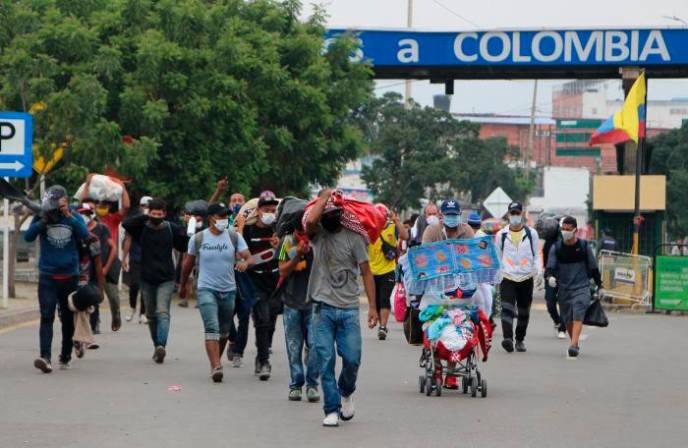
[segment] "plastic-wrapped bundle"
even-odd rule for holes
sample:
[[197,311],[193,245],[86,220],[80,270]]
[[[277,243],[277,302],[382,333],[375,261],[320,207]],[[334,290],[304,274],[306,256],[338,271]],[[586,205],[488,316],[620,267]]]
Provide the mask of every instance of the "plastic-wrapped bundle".
[[536,223],[535,228],[537,232],[539,237],[543,240],[557,240],[559,233],[559,221],[556,217],[550,216],[548,217],[541,217]]
[[293,197],[285,197],[280,203],[277,210],[276,229],[277,234],[280,238],[295,231],[302,228],[302,221],[307,201]]
[[[108,176],[99,174],[94,174],[90,176],[90,181],[88,184],[88,190],[87,195],[88,197],[98,201],[104,201],[117,202],[121,198],[123,191],[123,186],[121,182]],[[86,182],[80,186],[75,196],[79,199],[86,188]]]

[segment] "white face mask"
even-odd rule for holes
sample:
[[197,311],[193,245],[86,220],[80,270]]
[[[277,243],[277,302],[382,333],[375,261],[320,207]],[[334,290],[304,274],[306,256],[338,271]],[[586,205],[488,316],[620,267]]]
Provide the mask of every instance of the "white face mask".
[[203,221],[201,220],[197,220],[195,224],[196,229],[201,229],[203,225]]
[[436,215],[432,215],[426,218],[428,225],[433,226],[439,225],[440,223],[440,219]]
[[222,232],[228,228],[229,224],[229,220],[227,219],[218,219],[220,220],[216,220],[214,225],[217,230],[221,232]]
[[149,210],[148,208],[144,208],[142,211],[143,215],[147,216],[149,214]]
[[522,222],[522,216],[520,215],[512,215],[509,217],[509,221],[511,225],[515,225],[516,226],[521,224]]
[[81,215],[85,223],[86,224],[88,225],[92,220],[91,216],[89,215],[83,214],[85,215]]
[[573,239],[575,235],[575,231],[571,231],[561,230],[562,236],[565,241],[569,241]]
[[275,221],[276,217],[274,213],[264,213],[261,218],[261,221],[264,225],[268,226],[272,225]]

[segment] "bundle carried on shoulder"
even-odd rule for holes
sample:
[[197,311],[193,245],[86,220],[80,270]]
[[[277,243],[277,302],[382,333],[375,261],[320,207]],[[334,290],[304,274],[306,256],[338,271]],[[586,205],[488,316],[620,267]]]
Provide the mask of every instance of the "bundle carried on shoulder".
[[292,233],[299,229],[302,229],[302,221],[307,203],[307,201],[295,197],[289,196],[283,199],[280,203],[277,210],[276,225],[276,234],[281,238],[288,234]]
[[[348,196],[343,195],[342,191],[334,191],[328,202],[328,207],[330,205],[342,208],[342,226],[361,235],[370,243],[374,243],[379,237],[386,223],[386,217],[371,203],[360,201]],[[307,205],[304,213],[303,222],[307,221],[310,210],[317,200],[317,198],[310,201]]]
[[188,201],[184,206],[184,212],[191,215],[205,216],[207,215],[209,203],[205,200],[194,200],[192,201]]
[[553,216],[546,216],[538,219],[536,223],[535,228],[541,240],[555,240],[558,238],[560,227],[558,218]]
[[83,193],[86,192],[86,196],[97,201],[102,201],[117,202],[121,198],[124,187],[123,182],[119,179],[109,176],[101,174],[89,174],[89,180],[80,186],[75,195],[76,198],[83,197]]

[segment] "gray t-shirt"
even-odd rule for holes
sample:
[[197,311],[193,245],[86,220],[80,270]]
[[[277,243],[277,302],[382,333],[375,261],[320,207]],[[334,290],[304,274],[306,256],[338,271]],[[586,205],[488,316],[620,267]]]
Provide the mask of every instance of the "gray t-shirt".
[[[568,245],[560,243],[552,245],[548,258],[547,270],[556,276],[559,290],[570,291],[590,288],[590,274],[593,270],[598,269],[597,261],[593,252],[589,244],[584,243],[579,240],[575,245]],[[560,246],[559,253],[557,256],[557,246]]]
[[[190,238],[188,245],[188,254],[196,256],[198,260],[198,288],[205,288],[223,292],[236,291],[236,284],[234,272],[234,266],[236,258],[236,253],[228,231],[223,232],[216,236],[208,228],[202,232],[203,236],[200,248],[196,248],[196,237]],[[248,250],[248,246],[242,236],[238,233],[238,252]]]
[[334,233],[330,233],[321,229],[311,240],[314,258],[308,288],[308,299],[314,301],[340,308],[358,308],[359,304],[360,289],[358,279],[360,272],[359,265],[368,261],[368,245],[363,236],[347,229]]

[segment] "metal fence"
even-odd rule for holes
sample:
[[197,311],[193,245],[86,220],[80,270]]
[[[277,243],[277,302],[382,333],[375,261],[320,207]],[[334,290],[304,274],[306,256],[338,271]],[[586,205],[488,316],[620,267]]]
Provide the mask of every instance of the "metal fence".
[[598,260],[604,286],[604,298],[614,304],[630,306],[651,306],[652,267],[653,263],[650,257],[641,255],[637,256],[625,253],[602,250],[599,255]]

